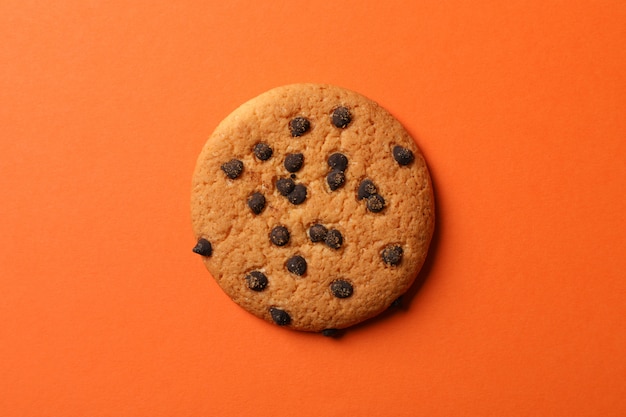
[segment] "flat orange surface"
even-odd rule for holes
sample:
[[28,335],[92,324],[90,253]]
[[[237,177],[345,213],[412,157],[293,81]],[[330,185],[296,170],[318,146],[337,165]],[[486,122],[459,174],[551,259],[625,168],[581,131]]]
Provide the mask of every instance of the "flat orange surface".
[[[47,2],[3,0],[0,11],[0,416],[17,416],[591,416],[626,416],[626,1],[377,1],[305,2],[60,0]],[[303,81],[330,83],[353,89],[381,103],[414,135],[428,161],[435,184],[438,224],[423,283],[404,309],[356,328],[337,340],[285,330],[266,323],[241,310],[223,294],[194,253],[189,214],[190,181],[197,155],[216,124],[239,104],[274,86]]]

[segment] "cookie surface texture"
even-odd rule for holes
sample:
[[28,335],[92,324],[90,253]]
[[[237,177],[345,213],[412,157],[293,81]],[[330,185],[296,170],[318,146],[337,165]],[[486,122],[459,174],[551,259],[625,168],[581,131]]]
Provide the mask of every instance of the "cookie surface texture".
[[220,123],[200,153],[192,182],[191,215],[194,234],[200,248],[194,249],[224,292],[236,303],[253,314],[273,324],[296,330],[319,332],[346,328],[379,314],[410,288],[425,260],[434,228],[434,203],[431,181],[425,161],[414,141],[396,119],[376,103],[357,93],[330,85],[294,84],[273,89],[243,104]]

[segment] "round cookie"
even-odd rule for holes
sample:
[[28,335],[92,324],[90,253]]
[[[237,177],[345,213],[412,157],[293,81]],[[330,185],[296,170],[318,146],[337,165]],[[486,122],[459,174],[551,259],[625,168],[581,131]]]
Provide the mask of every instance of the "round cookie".
[[331,334],[333,330],[346,328],[381,313],[410,288],[425,260],[434,228],[434,202],[430,176],[424,159],[414,141],[396,119],[376,103],[357,93],[330,85],[294,84],[273,89],[243,104],[220,123],[201,151],[193,177],[191,206],[192,224],[197,243],[194,249],[224,292],[244,309],[272,323],[293,329]]

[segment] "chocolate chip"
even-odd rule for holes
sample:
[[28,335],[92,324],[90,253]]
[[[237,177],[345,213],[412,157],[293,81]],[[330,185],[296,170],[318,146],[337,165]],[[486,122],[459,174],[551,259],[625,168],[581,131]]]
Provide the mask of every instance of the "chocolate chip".
[[369,211],[376,213],[382,211],[385,207],[385,201],[383,197],[378,194],[374,194],[368,197],[367,198],[367,207]]
[[340,153],[335,153],[329,156],[327,163],[333,169],[341,171],[345,171],[347,167],[348,163],[348,160],[346,156]]
[[265,161],[269,159],[272,155],[273,151],[271,147],[265,143],[258,143],[254,146],[253,151],[255,156],[259,159],[263,161]]
[[290,121],[289,126],[292,137],[298,137],[304,135],[310,128],[310,122],[306,118],[298,116]]
[[328,232],[327,228],[320,224],[315,224],[310,227],[308,232],[309,234],[310,240],[315,243],[318,242],[324,241],[326,237]]
[[345,280],[339,279],[332,282],[330,286],[330,289],[334,296],[342,299],[350,297],[353,293],[353,287],[351,283]]
[[301,276],[305,274],[307,269],[307,265],[306,261],[303,257],[299,255],[295,255],[288,259],[285,265],[288,271],[296,275]]
[[392,151],[393,156],[398,164],[404,166],[409,164],[414,161],[414,156],[412,151],[406,148],[399,146],[395,146]]
[[263,210],[266,204],[266,200],[264,196],[259,192],[254,192],[249,198],[247,202],[248,206],[254,214],[260,214]]
[[324,241],[327,246],[333,249],[338,249],[342,246],[343,242],[343,238],[341,233],[337,230],[335,229],[331,229],[326,235]]
[[295,184],[293,180],[289,178],[279,178],[276,183],[276,187],[279,192],[281,195],[286,196],[290,194],[294,189],[295,188]]
[[302,153],[296,153],[294,154],[289,154],[285,157],[284,166],[288,172],[294,173],[300,170],[302,166],[304,161],[304,157]]
[[346,128],[351,121],[351,114],[348,108],[344,107],[337,107],[333,112],[331,117],[333,125],[338,128]]
[[265,274],[259,271],[253,271],[245,276],[247,282],[248,288],[254,291],[263,291],[268,284],[268,280]]
[[212,246],[210,242],[206,239],[202,238],[200,238],[195,246],[192,250],[193,252],[205,257],[208,257],[212,255]]
[[296,179],[296,174],[292,173],[291,175],[290,173],[290,178],[294,180]]
[[222,171],[231,179],[235,179],[239,177],[243,170],[244,166],[242,161],[236,159],[232,159],[221,166]]
[[398,245],[392,244],[384,248],[381,254],[382,260],[388,265],[395,266],[399,265],[402,259],[403,251],[402,247]]
[[271,307],[269,310],[271,317],[276,324],[280,326],[285,326],[290,324],[291,320],[291,318],[287,312],[281,309],[275,307]]
[[282,226],[275,226],[272,230],[270,234],[270,240],[274,245],[279,246],[283,246],[287,244],[290,240],[290,236],[289,232],[286,227]]
[[341,332],[340,331],[339,329],[329,328],[331,329],[325,329],[321,332],[323,336],[328,337],[335,337],[339,336]]
[[326,179],[328,184],[331,191],[334,191],[343,186],[345,181],[345,176],[344,172],[336,169],[334,169],[327,175]]
[[369,179],[364,179],[360,184],[358,189],[357,196],[358,200],[361,200],[370,196],[377,193],[377,188],[373,182]]
[[296,184],[292,192],[287,195],[288,200],[293,204],[296,205],[302,204],[306,199],[307,195],[307,190],[305,186],[301,184]]

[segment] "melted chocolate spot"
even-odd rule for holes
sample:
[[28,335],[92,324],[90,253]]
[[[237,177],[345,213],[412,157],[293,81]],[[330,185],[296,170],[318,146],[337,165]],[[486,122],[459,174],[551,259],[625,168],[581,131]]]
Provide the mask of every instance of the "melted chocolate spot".
[[268,284],[268,280],[265,274],[259,271],[253,271],[245,276],[249,290],[250,289],[257,292],[262,291],[266,288]]
[[384,248],[381,254],[381,257],[385,264],[392,266],[396,266],[399,265],[402,259],[403,251],[402,247],[398,245],[392,244]]
[[305,186],[301,184],[296,184],[292,192],[287,195],[288,200],[293,204],[296,205],[302,204],[306,199],[307,197],[307,190]]
[[290,121],[289,126],[292,137],[298,137],[304,135],[310,128],[310,124],[309,120],[303,117],[298,116]]
[[337,230],[335,229],[331,229],[333,230],[328,231],[324,240],[325,244],[329,247],[333,249],[338,249],[342,246],[343,242],[343,238],[341,233]]
[[191,250],[195,253],[205,257],[210,257],[212,254],[212,246],[210,242],[206,239],[202,238],[198,239],[196,246]]
[[302,166],[304,161],[304,157],[302,153],[296,153],[294,154],[289,154],[285,157],[284,166],[288,172],[294,173],[300,170]]
[[242,161],[236,159],[232,159],[221,166],[222,171],[231,179],[235,179],[239,177],[243,170],[244,166]]
[[288,243],[290,239],[290,235],[288,229],[283,226],[275,226],[270,233],[270,240],[274,245],[279,246],[284,246]]
[[286,196],[290,194],[294,189],[295,188],[295,184],[293,180],[289,178],[281,178],[276,181],[276,187],[280,194],[284,196]]
[[263,161],[265,161],[269,159],[272,155],[273,151],[271,147],[265,143],[258,143],[254,146],[253,151],[254,155],[259,159]]
[[275,307],[271,307],[269,310],[271,316],[273,320],[277,325],[281,326],[285,326],[290,324],[291,320],[291,318],[287,312],[281,309]]
[[310,227],[308,232],[309,234],[310,240],[315,243],[318,242],[324,241],[326,237],[328,232],[327,228],[320,224],[315,224]]
[[298,276],[301,276],[305,274],[307,269],[307,265],[306,261],[303,257],[299,255],[295,255],[287,260],[286,264],[285,264],[288,271]]
[[346,128],[351,121],[351,114],[348,108],[344,107],[337,107],[333,112],[331,117],[332,123],[335,127],[340,128]]
[[343,186],[345,181],[345,176],[344,172],[336,169],[334,169],[327,175],[326,179],[328,184],[331,191],[334,191]]
[[266,204],[266,200],[264,196],[259,192],[254,192],[249,198],[247,202],[248,206],[254,214],[258,215],[262,212]]
[[368,197],[367,198],[367,206],[368,210],[372,212],[377,213],[381,211],[385,208],[385,201],[383,197],[378,194],[374,194]]
[[347,157],[344,155],[340,153],[335,153],[331,155],[330,156],[327,161],[328,165],[334,170],[344,171],[347,169],[348,161]]
[[358,200],[362,200],[362,199],[370,197],[372,195],[377,193],[377,188],[373,182],[369,179],[364,179],[360,184],[358,189],[357,196]]
[[351,283],[345,280],[339,279],[332,282],[330,286],[330,289],[334,296],[341,299],[348,298],[353,295],[353,287]]
[[399,165],[404,166],[409,164],[414,161],[414,156],[412,151],[406,148],[399,146],[395,146],[392,151],[393,156],[396,161]]

